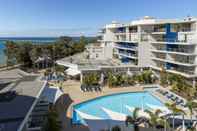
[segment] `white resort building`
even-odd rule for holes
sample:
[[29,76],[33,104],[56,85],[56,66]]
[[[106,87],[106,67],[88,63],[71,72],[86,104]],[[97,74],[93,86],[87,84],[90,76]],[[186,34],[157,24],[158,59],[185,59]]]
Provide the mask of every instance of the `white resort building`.
[[156,19],[152,17],[146,16],[142,19],[136,20],[126,24],[122,24],[114,21],[110,24],[105,25],[100,32],[101,39],[99,40],[100,44],[91,44],[87,47],[87,51],[82,54],[80,54],[59,60],[58,59],[57,64],[63,65],[69,68],[68,73],[73,75],[80,74],[82,77],[83,72],[95,70],[103,72],[107,69],[120,70],[138,70],[138,71],[144,68],[149,68],[153,70],[158,74],[163,68],[168,72],[182,75],[190,81],[195,85],[195,81],[197,76],[197,18],[193,18],[189,17],[181,20],[175,19]]
[[126,24],[122,24],[115,21],[103,27],[101,32],[101,43],[106,46],[111,46],[113,50],[113,55],[112,59],[116,59],[125,64],[130,65],[135,65],[139,67],[149,67],[157,71],[161,71],[162,68],[169,72],[179,74],[191,80],[195,79],[197,75],[197,18],[193,18],[189,17],[182,20],[172,19],[155,19],[152,17],[146,16],[142,19],[136,20]]

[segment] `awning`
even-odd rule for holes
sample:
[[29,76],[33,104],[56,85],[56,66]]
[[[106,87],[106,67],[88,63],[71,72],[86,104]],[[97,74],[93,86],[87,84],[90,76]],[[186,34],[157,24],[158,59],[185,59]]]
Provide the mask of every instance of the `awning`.
[[54,104],[63,93],[58,87],[50,86],[51,87],[46,87],[43,92],[42,95],[43,98],[49,102]]
[[106,108],[102,107],[102,109],[112,120],[121,121],[125,121],[127,116],[126,114],[121,113],[110,110]]
[[79,70],[71,68],[69,68],[65,71],[67,75],[74,76],[79,75],[81,72]]
[[[145,112],[141,109],[138,111],[138,115],[141,117],[150,118],[149,114]],[[135,107],[130,107],[132,106],[125,105],[125,106],[129,111],[133,113],[135,109]]]

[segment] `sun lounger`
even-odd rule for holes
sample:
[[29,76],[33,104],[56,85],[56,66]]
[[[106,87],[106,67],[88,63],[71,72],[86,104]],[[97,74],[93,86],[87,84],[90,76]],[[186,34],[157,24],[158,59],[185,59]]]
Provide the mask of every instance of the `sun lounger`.
[[174,96],[172,94],[168,94],[165,96],[169,99]]
[[173,101],[176,101],[177,98],[173,95],[170,99]]

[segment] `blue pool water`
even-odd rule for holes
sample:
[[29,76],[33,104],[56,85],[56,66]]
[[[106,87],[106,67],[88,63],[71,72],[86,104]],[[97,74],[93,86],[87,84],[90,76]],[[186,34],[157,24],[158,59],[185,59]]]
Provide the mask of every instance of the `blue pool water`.
[[112,111],[124,114],[131,115],[131,113],[127,107],[126,109],[126,106],[133,107],[137,107],[146,109],[150,109],[149,108],[146,104],[154,105],[159,106],[164,106],[164,104],[156,98],[153,96],[152,96],[150,92],[146,91],[146,92],[129,93],[125,93],[117,94],[106,96],[100,97],[86,102],[76,105],[73,106],[73,124],[84,124],[84,120],[81,117],[77,112],[79,111],[85,113],[89,115],[95,116],[100,118],[109,119],[111,119],[110,118],[103,109],[103,107]]

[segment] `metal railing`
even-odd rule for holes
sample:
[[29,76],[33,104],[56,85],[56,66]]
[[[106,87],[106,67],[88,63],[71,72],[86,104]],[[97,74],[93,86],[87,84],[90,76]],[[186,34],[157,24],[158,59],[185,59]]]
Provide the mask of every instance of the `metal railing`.
[[189,38],[184,40],[180,40],[176,38],[172,39],[168,38],[158,39],[153,39],[155,40],[148,38],[147,37],[148,41],[155,42],[172,42],[185,43],[192,42],[195,40],[191,38]]
[[155,55],[154,54],[153,59],[155,58],[156,59],[160,59],[166,61],[173,62],[177,63],[176,62],[178,63],[187,64],[195,64],[194,60],[195,61],[194,59],[178,58],[176,57],[171,58],[173,59],[169,59],[165,56],[161,55]]
[[125,48],[137,50],[138,49],[137,46],[125,45],[117,44],[115,45],[116,47]]
[[169,48],[161,47],[157,47],[155,48],[151,48],[154,50],[167,51],[173,52],[184,53],[194,53],[194,51],[190,49],[180,48]]
[[121,55],[125,55],[131,57],[138,57],[137,54],[130,53],[119,51],[118,53]]

